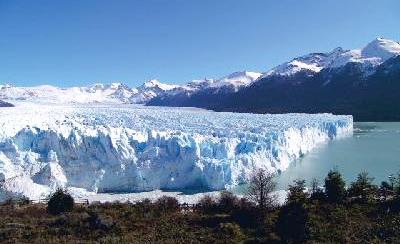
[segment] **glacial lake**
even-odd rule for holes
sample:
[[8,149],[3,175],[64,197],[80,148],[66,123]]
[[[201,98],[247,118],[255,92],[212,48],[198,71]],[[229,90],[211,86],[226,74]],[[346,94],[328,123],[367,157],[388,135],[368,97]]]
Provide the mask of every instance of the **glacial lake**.
[[356,122],[354,125],[354,132],[353,136],[334,140],[327,143],[316,148],[301,158],[292,163],[288,169],[277,176],[278,190],[284,189],[296,179],[305,179],[308,187],[313,178],[317,178],[322,186],[325,177],[329,171],[335,167],[339,170],[348,184],[356,178],[357,174],[363,171],[367,171],[369,175],[375,178],[375,183],[379,185],[382,180],[388,180],[389,174],[397,174],[400,170],[400,122]]

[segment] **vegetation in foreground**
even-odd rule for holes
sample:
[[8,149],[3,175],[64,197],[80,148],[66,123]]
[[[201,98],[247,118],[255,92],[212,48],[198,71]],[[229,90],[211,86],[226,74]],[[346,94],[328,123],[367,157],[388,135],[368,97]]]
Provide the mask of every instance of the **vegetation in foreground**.
[[246,198],[239,198],[228,192],[222,192],[217,200],[205,195],[196,206],[180,205],[175,198],[164,197],[152,203],[147,199],[135,204],[125,203],[113,203],[84,205],[76,204],[66,192],[59,190],[51,196],[47,204],[29,204],[29,201],[9,202],[0,206],[0,241],[7,243],[131,243],[400,243],[400,177],[391,177],[389,182],[383,182],[379,187],[373,184],[367,173],[360,173],[355,180],[347,188],[338,170],[332,170],[325,179],[324,188],[320,187],[317,180],[312,181],[307,192],[305,180],[296,180],[289,187],[287,201],[283,206],[275,206],[272,192],[275,186],[272,176],[262,171],[255,172]]

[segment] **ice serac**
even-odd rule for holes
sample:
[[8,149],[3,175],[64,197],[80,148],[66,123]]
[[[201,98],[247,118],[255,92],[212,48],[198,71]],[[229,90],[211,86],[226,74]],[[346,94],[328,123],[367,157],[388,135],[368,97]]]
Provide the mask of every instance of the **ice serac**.
[[218,113],[206,111],[135,106],[127,105],[118,107],[101,105],[69,106],[52,106],[29,105],[25,107],[9,108],[0,112],[0,198],[5,199],[12,196],[27,196],[31,198],[39,198],[58,186],[95,192],[139,191],[157,189],[169,189],[200,188],[218,190],[246,182],[254,169],[263,168],[273,172],[285,170],[293,160],[306,153],[319,144],[337,137],[351,134],[353,125],[351,116],[337,116],[330,114],[313,114],[260,115],[252,114]]

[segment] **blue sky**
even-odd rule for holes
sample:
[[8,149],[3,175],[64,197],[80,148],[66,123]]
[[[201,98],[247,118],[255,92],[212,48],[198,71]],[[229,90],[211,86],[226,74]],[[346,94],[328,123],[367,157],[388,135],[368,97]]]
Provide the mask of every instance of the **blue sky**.
[[296,56],[316,51],[329,51],[338,46],[346,48],[359,48],[376,37],[382,36],[391,39],[400,40],[400,0],[305,0],[301,1],[287,0],[272,1],[264,0],[132,0],[128,1],[90,0],[75,1],[65,0],[0,0],[0,83],[8,82],[17,85],[51,84],[61,86],[77,86],[100,82],[122,81],[134,87],[149,79],[155,79],[169,83],[181,83],[198,78],[217,78],[235,71],[245,70],[262,72]]

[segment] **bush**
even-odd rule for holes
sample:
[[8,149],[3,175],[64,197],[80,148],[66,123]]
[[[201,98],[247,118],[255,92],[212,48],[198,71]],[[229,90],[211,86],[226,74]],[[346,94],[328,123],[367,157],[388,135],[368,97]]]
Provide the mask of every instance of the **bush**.
[[90,228],[95,229],[101,229],[107,231],[111,230],[115,225],[115,222],[109,217],[100,217],[98,213],[94,211],[88,211],[88,213],[89,217],[87,218]]
[[232,193],[227,191],[222,191],[220,194],[220,196],[218,202],[218,207],[221,212],[230,213],[238,206],[239,199]]
[[217,208],[217,204],[214,199],[210,196],[208,195],[204,195],[199,201],[196,206],[196,210],[197,210],[204,214],[210,214],[215,213]]
[[245,237],[241,230],[240,226],[235,223],[220,223],[219,226],[219,233],[226,237],[228,237],[230,241],[230,243],[241,243],[241,242],[244,238]]
[[393,195],[390,193],[393,193],[393,188],[388,182],[384,181],[382,181],[380,186],[379,189],[379,194],[384,197],[385,201],[389,195]]
[[362,172],[357,176],[357,180],[356,181],[351,183],[351,186],[348,191],[350,197],[359,198],[363,204],[369,201],[372,201],[377,194],[377,186],[373,185],[373,178],[368,176],[368,172]]
[[56,215],[65,212],[69,212],[73,210],[74,204],[74,200],[72,196],[63,190],[61,189],[57,189],[50,197],[47,206],[47,211],[51,214]]
[[24,196],[23,196],[18,200],[20,201],[18,201],[20,205],[27,205],[31,203],[30,199],[28,197]]
[[254,227],[256,226],[263,220],[261,215],[259,213],[258,209],[255,204],[255,203],[251,202],[245,198],[241,198],[238,202],[238,204],[231,214],[232,218],[240,225],[244,227]]
[[289,242],[300,243],[305,241],[307,237],[307,231],[306,227],[307,221],[307,211],[303,203],[297,202],[291,202],[285,206],[283,206],[280,210],[278,218],[276,225],[277,231],[282,240]]
[[156,209],[160,212],[167,213],[171,212],[175,212],[179,210],[179,203],[177,199],[173,197],[163,196],[156,201],[155,204]]

